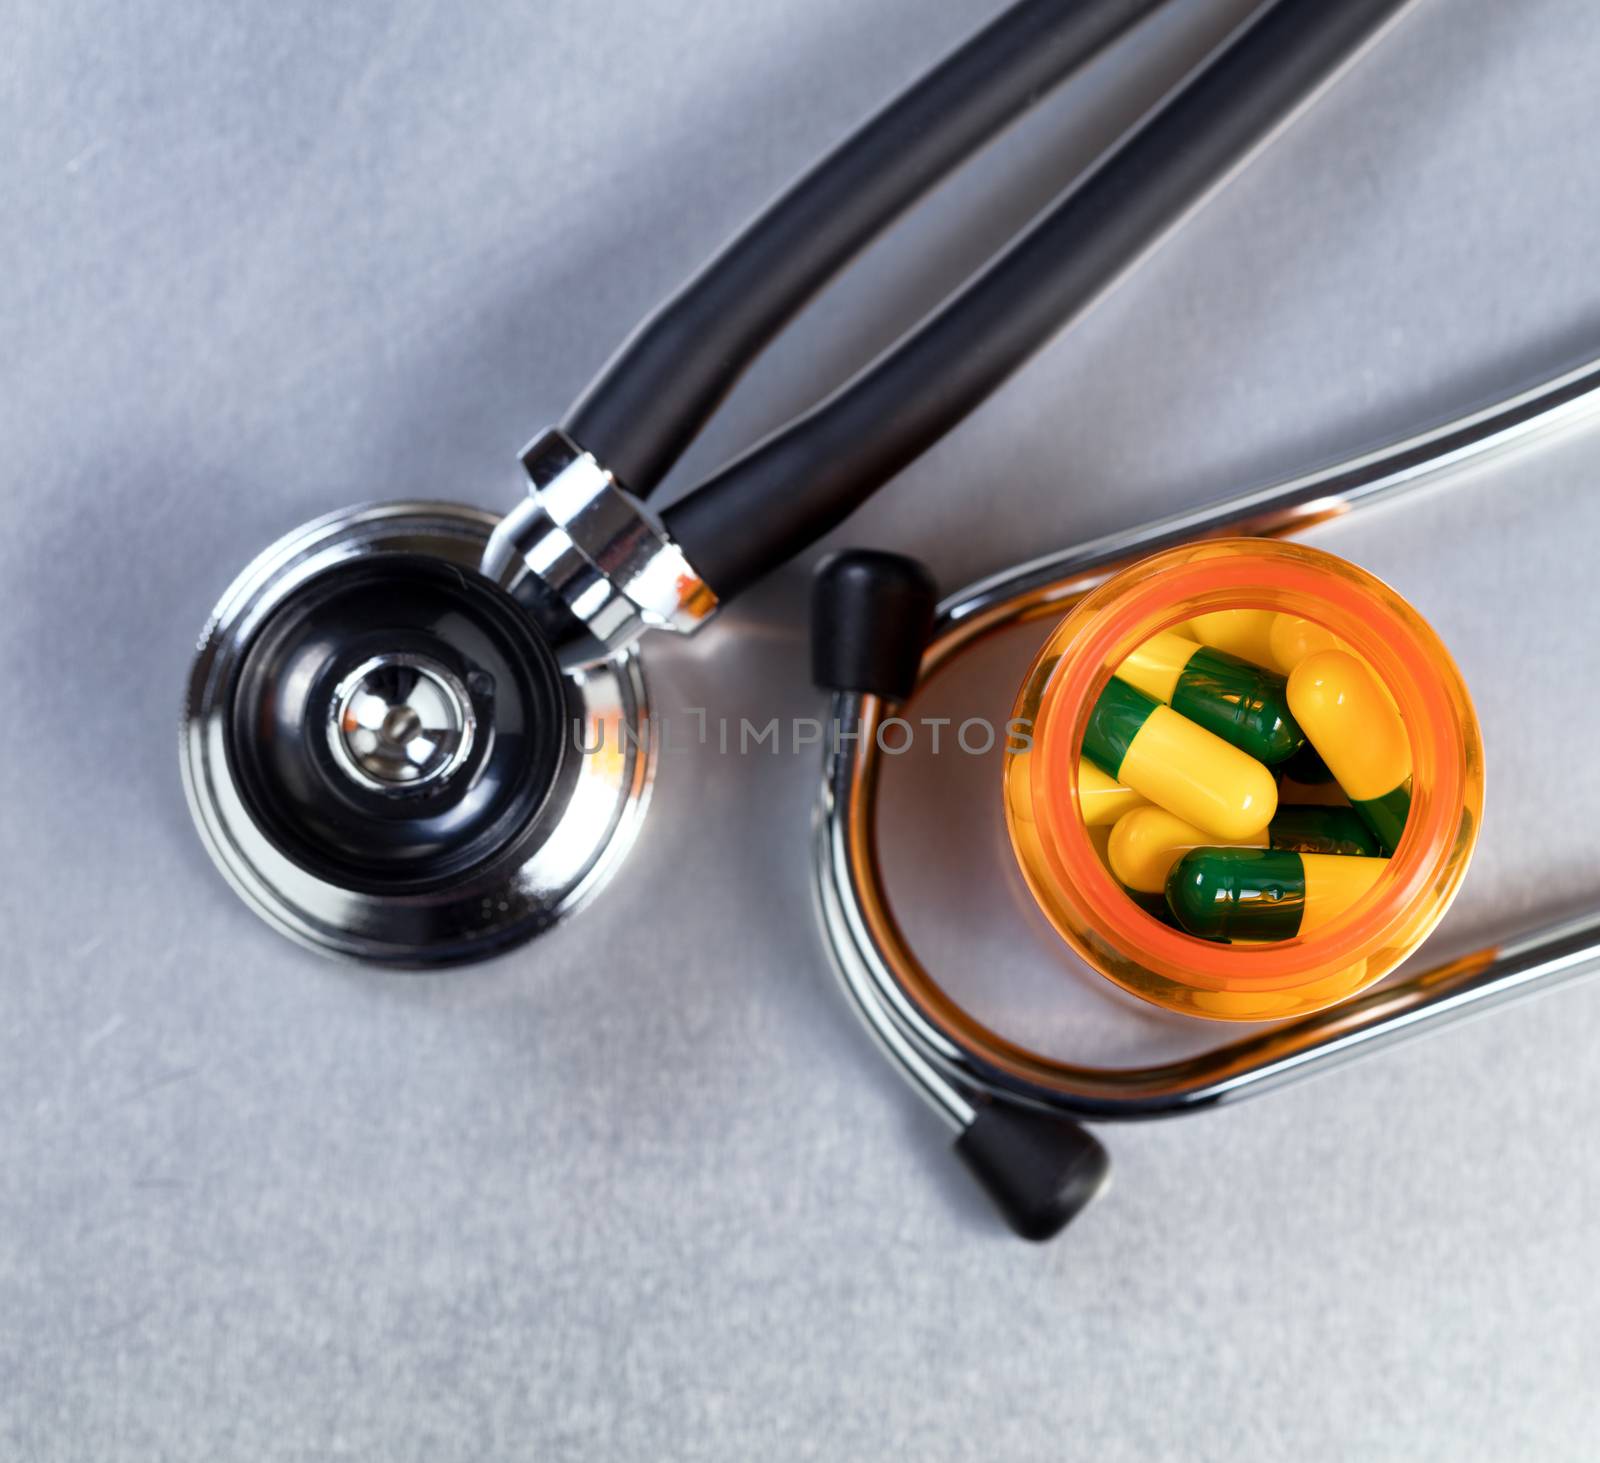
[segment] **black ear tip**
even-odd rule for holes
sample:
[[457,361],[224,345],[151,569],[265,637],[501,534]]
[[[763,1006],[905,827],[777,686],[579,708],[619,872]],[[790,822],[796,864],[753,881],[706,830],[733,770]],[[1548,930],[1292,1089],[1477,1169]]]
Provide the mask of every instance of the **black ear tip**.
[[1110,1158],[1103,1146],[1086,1130],[1071,1120],[1016,1106],[990,1102],[954,1144],[957,1153],[989,1195],[1017,1235],[1034,1242],[1051,1239],[1094,1200],[1109,1180]]
[[819,566],[814,583],[812,626],[813,678],[818,686],[828,690],[865,692],[896,700],[906,700],[914,688],[937,601],[937,587],[927,568],[915,559],[883,551],[855,549],[832,555]]
[[863,549],[847,549],[830,554],[819,562],[815,575],[819,588],[825,592],[834,592],[842,585],[860,586],[883,592],[922,593],[931,601],[937,591],[930,571],[920,561],[909,556],[885,550]]

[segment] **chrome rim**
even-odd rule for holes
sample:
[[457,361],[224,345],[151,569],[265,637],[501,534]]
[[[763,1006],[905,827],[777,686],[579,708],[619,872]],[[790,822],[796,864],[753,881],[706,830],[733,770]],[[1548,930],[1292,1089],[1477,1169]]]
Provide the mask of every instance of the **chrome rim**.
[[[273,927],[320,953],[403,968],[451,965],[482,959],[530,939],[578,910],[603,884],[634,840],[648,801],[656,755],[643,670],[632,648],[564,672],[561,679],[571,745],[563,774],[515,858],[477,870],[447,891],[394,895],[343,887],[296,864],[257,828],[240,796],[226,750],[227,696],[234,671],[252,635],[279,603],[313,576],[352,559],[387,553],[425,554],[475,569],[500,518],[480,510],[439,502],[404,502],[340,510],[292,531],[258,556],[224,593],[205,628],[190,672],[179,753],[186,795],[198,831],[214,862],[247,904]],[[337,697],[340,709],[354,709],[360,696],[374,697],[348,729],[330,724],[328,737],[341,767],[363,784],[400,797],[450,776],[472,749],[470,699],[442,667],[400,666],[361,665]],[[379,710],[396,715],[363,729]],[[565,627],[543,626],[554,640]],[[413,674],[384,680],[396,668]],[[376,731],[369,744],[357,731]]]

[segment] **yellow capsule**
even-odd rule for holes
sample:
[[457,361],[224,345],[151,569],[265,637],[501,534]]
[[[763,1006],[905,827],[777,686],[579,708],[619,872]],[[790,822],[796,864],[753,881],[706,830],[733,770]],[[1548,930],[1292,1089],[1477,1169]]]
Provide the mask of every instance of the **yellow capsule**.
[[1270,633],[1277,614],[1272,610],[1235,609],[1208,613],[1192,618],[1185,623],[1187,630],[1202,644],[1237,656],[1265,669],[1276,671],[1278,666],[1270,648]]
[[1278,788],[1270,771],[1257,760],[1114,676],[1097,699],[1084,732],[1083,755],[1110,775],[1148,799],[1219,839],[1246,838],[1266,827],[1276,809]]
[[1115,676],[1271,767],[1283,763],[1302,746],[1304,740],[1288,711],[1284,678],[1240,658],[1168,631],[1149,637],[1121,662]]
[[1288,678],[1288,699],[1297,722],[1355,808],[1368,822],[1386,849],[1396,848],[1409,810],[1409,781],[1412,769],[1410,745],[1403,722],[1389,694],[1362,660],[1347,652],[1328,649],[1306,658]]
[[1276,810],[1277,790],[1274,778],[1264,765],[1165,706],[1158,705],[1129,747],[1120,772],[1121,779],[1149,799],[1219,839],[1247,838],[1267,826]]
[[1268,827],[1249,837],[1222,841],[1159,807],[1149,806],[1128,811],[1113,825],[1104,856],[1116,878],[1126,889],[1143,894],[1164,894],[1170,872],[1181,857],[1195,848],[1252,848],[1291,852],[1303,855],[1376,856],[1379,843],[1352,809],[1286,808],[1281,804]]
[[1078,771],[1079,806],[1084,823],[1089,827],[1108,826],[1128,811],[1146,805],[1146,800],[1138,793],[1123,785],[1086,759],[1079,758]]
[[[1317,622],[1300,617],[1280,613],[1275,618],[1269,637],[1269,648],[1281,673],[1287,677],[1306,657],[1335,648],[1356,657],[1370,671],[1370,666],[1345,641]],[[1374,675],[1374,679],[1391,703],[1395,704],[1388,686]]]
[[1274,615],[1268,638],[1268,647],[1277,670],[1286,677],[1308,656],[1329,649],[1349,650],[1348,646],[1334,634],[1316,621],[1285,613]]
[[[1112,827],[1107,853],[1112,872],[1123,886],[1138,893],[1163,894],[1171,868],[1185,852],[1192,848],[1217,845],[1218,839],[1162,808],[1147,805],[1124,814]],[[1249,838],[1238,841],[1249,846],[1268,847],[1268,833],[1263,830]]]
[[1287,687],[1291,710],[1330,772],[1353,802],[1383,797],[1411,775],[1411,749],[1403,722],[1383,688],[1363,662],[1348,652],[1329,650],[1308,657],[1292,673]]

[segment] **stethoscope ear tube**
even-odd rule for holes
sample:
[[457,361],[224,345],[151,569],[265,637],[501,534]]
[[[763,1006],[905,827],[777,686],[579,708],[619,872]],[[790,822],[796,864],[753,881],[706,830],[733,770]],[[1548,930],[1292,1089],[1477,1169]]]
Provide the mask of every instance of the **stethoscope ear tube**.
[[647,498],[757,355],[804,305],[870,241],[936,184],[1052,89],[1165,1],[1156,0],[1019,0],[861,127],[768,207],[686,285],[636,330],[570,411],[561,428],[601,462],[634,494]]
[[[937,590],[930,572],[915,559],[882,551],[849,549],[819,565],[812,590],[813,680],[818,687],[853,701],[866,694],[894,703],[908,699],[915,688],[936,605]],[[1052,1238],[1101,1192],[1109,1178],[1110,1158],[1103,1146],[1077,1122],[1041,1111],[989,1100],[957,1101],[945,1114],[959,1130],[953,1148],[1017,1235],[1036,1242]],[[908,1059],[902,1044],[883,1027],[875,1031],[899,1063]]]
[[718,597],[724,601],[834,527],[975,408],[1134,262],[1347,63],[1409,0],[1277,0],[1186,82],[1122,144],[949,302],[831,397],[745,454],[663,513],[665,527]]

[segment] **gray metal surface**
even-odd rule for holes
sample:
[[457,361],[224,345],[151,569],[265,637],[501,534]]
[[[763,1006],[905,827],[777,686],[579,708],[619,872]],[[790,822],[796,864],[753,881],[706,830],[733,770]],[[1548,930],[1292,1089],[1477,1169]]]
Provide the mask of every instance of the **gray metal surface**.
[[[1600,990],[1571,988],[1236,1110],[1117,1131],[1117,1185],[1060,1243],[1031,1250],[1006,1235],[830,988],[806,889],[815,746],[737,755],[738,719],[818,715],[806,678],[803,564],[736,604],[695,642],[649,646],[656,709],[679,717],[639,847],[602,899],[548,939],[481,969],[416,979],[335,967],[278,939],[227,892],[192,835],[173,761],[177,703],[196,625],[239,567],[278,533],[343,502],[397,495],[501,505],[517,493],[516,447],[558,411],[640,315],[821,148],[991,11],[977,0],[662,7],[622,1],[535,7],[115,6],[73,0],[14,11],[0,68],[0,316],[6,327],[0,665],[14,739],[0,829],[0,1457],[35,1458],[925,1457],[1582,1458],[1592,1450],[1600,1311],[1591,1253],[1600,1192]],[[1285,473],[1554,367],[1600,336],[1597,224],[1600,18],[1584,0],[1422,0],[1384,43],[1076,328],[839,536],[924,553],[947,584]],[[1484,839],[1441,950],[1594,895],[1600,790],[1592,571],[1600,440],[1582,433],[1483,469],[1458,493],[1417,497],[1311,537],[1392,581],[1442,631],[1478,699],[1491,766]],[[1133,112],[1142,86],[1114,65],[1040,112],[861,262],[740,390],[676,480],[687,483],[865,359],[1046,197],[1056,170],[1104,140],[1085,108]],[[1018,883],[975,767],[900,805],[896,891],[980,1015],[1108,1063],[1191,1049],[1215,1037],[1064,974]],[[1244,6],[1197,0],[1144,39],[1145,63],[1170,75]],[[1008,699],[1021,669],[999,658],[986,691]]]

